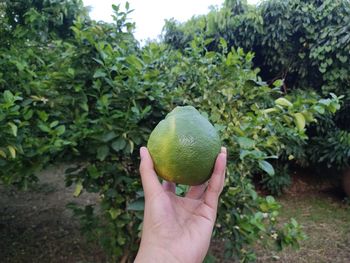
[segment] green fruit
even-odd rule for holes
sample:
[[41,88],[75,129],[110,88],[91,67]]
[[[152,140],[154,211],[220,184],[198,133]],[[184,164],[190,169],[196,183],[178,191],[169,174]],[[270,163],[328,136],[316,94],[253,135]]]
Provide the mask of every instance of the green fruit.
[[221,147],[220,139],[216,130],[207,119],[200,114],[193,106],[185,106],[183,107],[176,107],[173,111],[168,114],[164,120],[160,121],[151,134],[147,146],[154,163],[155,170],[159,176],[168,181],[188,185],[198,185],[203,183],[209,179],[213,170],[216,158],[220,151]]

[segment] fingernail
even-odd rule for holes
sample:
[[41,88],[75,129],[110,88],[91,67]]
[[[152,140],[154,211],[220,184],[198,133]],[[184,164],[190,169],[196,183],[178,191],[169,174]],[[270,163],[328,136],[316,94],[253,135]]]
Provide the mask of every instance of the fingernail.
[[221,153],[227,154],[227,151],[226,147],[221,147]]
[[140,148],[140,158],[143,159],[146,149],[146,146],[145,148],[144,146]]

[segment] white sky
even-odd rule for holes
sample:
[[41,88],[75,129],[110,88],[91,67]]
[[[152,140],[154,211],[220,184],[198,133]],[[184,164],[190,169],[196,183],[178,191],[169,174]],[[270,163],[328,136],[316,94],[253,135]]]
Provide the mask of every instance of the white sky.
[[[130,20],[136,23],[135,37],[140,41],[147,39],[156,39],[161,33],[165,19],[174,18],[179,21],[185,21],[191,18],[194,15],[209,13],[209,6],[216,6],[220,7],[225,0],[128,0],[131,9],[135,9],[129,16]],[[122,10],[124,10],[126,0],[83,0],[85,6],[90,6],[91,8],[90,17],[96,20],[101,20],[111,22],[112,8],[111,9],[112,4],[121,4]],[[259,2],[259,0],[248,0],[248,3],[253,4]]]

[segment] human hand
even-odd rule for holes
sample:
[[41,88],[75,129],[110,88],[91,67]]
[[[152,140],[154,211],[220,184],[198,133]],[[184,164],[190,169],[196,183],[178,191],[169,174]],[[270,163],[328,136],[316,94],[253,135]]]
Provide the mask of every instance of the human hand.
[[222,147],[221,152],[217,157],[213,173],[208,183],[197,186],[192,186],[183,198],[175,194],[175,184],[166,181],[161,184],[153,167],[153,162],[149,153],[146,147],[141,147],[140,152],[141,159],[140,170],[141,177],[145,198],[145,203],[144,218],[141,242],[139,250],[135,260],[136,263],[149,262],[161,262],[194,263],[203,261],[209,248],[211,236],[216,218],[219,196],[223,188],[226,168],[226,148]]

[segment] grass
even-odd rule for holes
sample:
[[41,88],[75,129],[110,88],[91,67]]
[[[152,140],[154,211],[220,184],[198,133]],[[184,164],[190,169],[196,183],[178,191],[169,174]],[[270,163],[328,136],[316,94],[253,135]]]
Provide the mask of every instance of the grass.
[[308,263],[337,262],[341,263],[350,262],[350,207],[340,199],[329,194],[319,193],[320,194],[312,193],[293,196],[285,196],[279,199],[282,205],[282,209],[281,213],[282,221],[286,221],[293,217],[301,224],[308,238],[301,245],[300,250],[287,249],[279,253],[273,252],[266,250],[260,250],[258,253],[258,262],[290,262],[301,263],[306,262]]
[[[302,242],[299,250],[287,248],[280,252],[274,251],[268,248],[264,248],[259,245],[256,246],[257,260],[258,263],[268,263],[272,262],[287,263],[350,263],[350,204],[348,199],[344,199],[339,189],[333,187],[333,190],[305,189],[300,192],[295,192],[289,193],[279,198],[277,198],[282,207],[280,213],[279,220],[281,223],[288,222],[292,218],[296,219],[303,227],[304,232],[307,236],[306,240]],[[215,242],[212,248],[212,252],[218,259],[211,258],[210,262],[219,262],[232,263],[237,261],[231,260],[223,260],[223,244]]]

